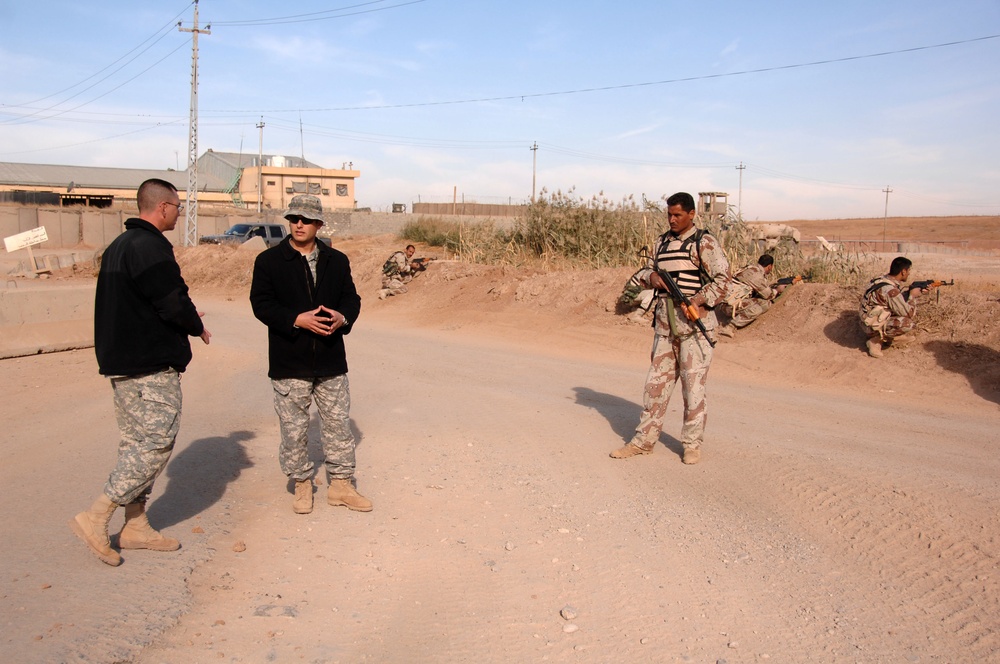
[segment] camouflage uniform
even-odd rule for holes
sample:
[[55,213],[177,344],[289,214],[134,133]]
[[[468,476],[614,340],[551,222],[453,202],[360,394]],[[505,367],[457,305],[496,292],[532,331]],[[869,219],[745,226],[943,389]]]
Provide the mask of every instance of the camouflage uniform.
[[355,440],[349,424],[350,397],[348,377],[344,375],[310,379],[285,378],[272,380],[275,410],[279,419],[281,431],[281,442],[279,450],[279,461],[282,471],[293,480],[307,480],[311,478],[314,465],[309,456],[307,435],[309,424],[309,409],[314,398],[319,412],[321,427],[321,443],[325,458],[327,479],[352,479],[355,469]]
[[[630,444],[646,451],[652,450],[660,435],[672,392],[679,379],[685,408],[681,439],[685,449],[698,450],[702,444],[707,417],[706,394],[707,375],[712,360],[713,348],[693,323],[680,313],[670,298],[664,295],[659,297],[656,307],[654,325],[655,334],[643,397],[644,408]],[[687,296],[703,295],[708,309],[702,311],[702,321],[714,342],[717,319],[713,308],[724,300],[730,280],[728,262],[716,237],[692,227],[680,237],[669,231],[660,237],[641,279],[647,285],[655,264],[661,271],[670,272]],[[683,250],[683,260],[667,260],[670,251],[676,256]]]
[[912,299],[908,301],[904,296],[904,284],[888,275],[874,278],[860,299],[859,318],[862,330],[869,339],[878,337],[883,341],[906,334],[915,328],[916,303]]
[[404,251],[397,251],[390,256],[383,268],[382,286],[383,292],[379,295],[382,297],[406,293],[408,290],[406,285],[413,279],[414,271]]
[[643,270],[637,270],[626,283],[620,296],[618,302],[624,310],[634,309],[628,317],[637,322],[641,322],[644,316],[651,310],[655,294],[654,289],[644,287],[640,279]]
[[735,274],[726,302],[730,306],[732,314],[731,319],[732,325],[737,328],[743,328],[751,323],[768,310],[777,294],[764,268],[758,264],[752,264]]
[[192,356],[188,337],[202,334],[204,327],[174,258],[172,245],[155,226],[142,219],[128,219],[125,231],[104,251],[95,298],[95,349],[101,374],[109,377],[113,389],[115,413],[121,437],[116,465],[105,486],[105,495],[119,506],[146,501],[154,482],[169,460],[180,425],[181,399],[180,373],[184,371]]
[[144,375],[111,377],[114,399],[115,414],[121,437],[116,464],[103,491],[115,504],[122,505],[145,501],[151,491],[153,483],[165,467],[171,455],[180,425],[182,398],[179,373],[172,368]]

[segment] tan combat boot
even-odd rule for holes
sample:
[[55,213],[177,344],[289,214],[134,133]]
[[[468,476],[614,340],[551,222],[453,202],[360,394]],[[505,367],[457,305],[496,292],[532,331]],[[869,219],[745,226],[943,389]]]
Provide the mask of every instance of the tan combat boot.
[[332,506],[345,506],[352,510],[366,512],[372,511],[373,507],[372,502],[358,493],[352,484],[351,479],[330,479],[327,497],[328,504]]
[[82,540],[94,554],[103,562],[112,566],[117,566],[121,564],[122,560],[119,554],[111,548],[108,533],[108,523],[118,506],[103,494],[94,503],[88,511],[82,512],[69,521],[69,525],[76,536]]
[[871,337],[866,343],[868,355],[874,358],[881,358],[883,354],[882,351],[882,343],[880,337]]
[[718,328],[717,332],[721,336],[729,338],[734,338],[736,330],[735,325],[729,324]]
[[152,528],[148,520],[145,510],[145,502],[141,501],[125,505],[125,523],[118,537],[119,547],[123,549],[145,549],[157,551],[176,551],[181,547],[178,540],[164,536]]
[[631,443],[629,443],[624,446],[616,449],[609,453],[609,457],[617,459],[624,459],[639,455],[651,454],[653,450],[646,450]]
[[293,505],[293,511],[297,514],[307,514],[312,512],[313,508],[313,491],[314,487],[311,478],[304,480],[296,480]]
[[700,460],[700,448],[695,448],[685,447],[683,451],[682,462],[685,464],[690,465],[697,464]]

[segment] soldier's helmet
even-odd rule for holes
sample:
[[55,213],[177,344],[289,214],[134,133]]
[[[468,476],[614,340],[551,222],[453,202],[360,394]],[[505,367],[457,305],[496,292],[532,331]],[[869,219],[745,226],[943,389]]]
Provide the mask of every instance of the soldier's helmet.
[[321,201],[316,195],[295,195],[291,201],[287,210],[283,216],[287,219],[291,220],[299,217],[319,222],[320,224],[324,223]]

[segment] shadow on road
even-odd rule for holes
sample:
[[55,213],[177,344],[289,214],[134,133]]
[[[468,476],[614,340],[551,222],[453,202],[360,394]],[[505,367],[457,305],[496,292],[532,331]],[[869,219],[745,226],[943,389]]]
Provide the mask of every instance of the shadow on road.
[[973,391],[985,400],[1000,404],[1000,352],[989,347],[978,344],[959,343],[941,340],[933,340],[924,344],[925,349],[933,354],[939,366],[948,371],[964,375]]
[[[593,409],[606,418],[613,430],[626,443],[631,440],[643,408],[638,404],[620,397],[583,387],[575,387],[576,403]],[[683,447],[679,440],[661,432],[659,440],[668,449],[679,456],[683,455]]]
[[219,500],[224,495],[229,484],[238,478],[243,470],[252,466],[243,443],[255,437],[250,431],[236,431],[225,437],[213,437],[196,440],[172,458],[166,470],[169,481],[163,495],[149,506],[150,519],[159,530],[185,521],[201,513]]

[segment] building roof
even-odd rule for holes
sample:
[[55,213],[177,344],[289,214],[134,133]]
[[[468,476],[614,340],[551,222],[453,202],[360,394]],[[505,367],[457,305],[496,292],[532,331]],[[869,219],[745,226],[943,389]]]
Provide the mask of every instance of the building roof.
[[[17,186],[40,186],[66,189],[67,193],[77,188],[136,190],[141,183],[150,178],[159,178],[172,183],[180,191],[186,191],[188,184],[188,171],[35,164],[11,163],[0,162],[0,185]],[[237,186],[241,168],[257,166],[258,155],[215,151],[208,149],[198,160],[198,191],[203,192],[230,192]],[[275,155],[263,155],[264,166],[296,168],[323,168],[299,157]]]
[[75,166],[11,163],[0,162],[0,185],[24,185],[58,187],[66,187],[67,192],[79,187],[103,189],[116,189],[135,190],[144,181],[151,178],[159,178],[172,183],[180,190],[187,189],[187,171]]
[[[251,167],[256,167],[258,163],[258,154],[219,152],[208,149],[199,159],[199,175],[201,171],[202,162],[210,159],[214,159],[224,163],[235,169]],[[271,167],[302,168],[324,168],[300,157],[280,155],[262,154],[260,159],[264,166]]]

